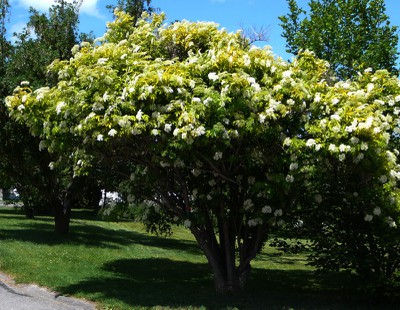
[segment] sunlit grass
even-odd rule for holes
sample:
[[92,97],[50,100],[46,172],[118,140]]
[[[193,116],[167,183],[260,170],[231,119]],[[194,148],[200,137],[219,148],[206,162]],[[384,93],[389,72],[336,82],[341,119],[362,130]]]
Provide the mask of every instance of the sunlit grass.
[[[228,309],[236,307],[242,309],[349,309],[369,307],[374,298],[356,290],[358,283],[354,277],[344,274],[317,275],[311,267],[307,265],[305,254],[283,255],[273,248],[267,246],[254,262],[252,276],[244,293],[233,296],[220,296],[214,292],[212,277],[206,260],[188,231],[177,226],[171,239],[147,234],[140,223],[111,223],[98,221],[87,211],[74,211],[71,226],[71,233],[67,236],[59,236],[53,232],[53,220],[48,217],[38,217],[34,220],[26,219],[14,209],[0,208],[0,270],[13,276],[19,282],[33,282],[53,289],[63,294],[73,295],[97,302],[99,309],[167,309],[171,308],[194,309]],[[380,303],[378,308],[391,308],[389,303]]]

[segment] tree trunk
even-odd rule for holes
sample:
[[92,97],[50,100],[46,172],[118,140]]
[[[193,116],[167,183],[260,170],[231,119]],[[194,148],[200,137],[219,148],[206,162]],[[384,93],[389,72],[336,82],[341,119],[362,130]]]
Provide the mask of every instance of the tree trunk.
[[231,257],[227,258],[231,254],[225,252],[226,248],[219,246],[213,233],[209,231],[200,231],[199,229],[193,228],[191,230],[204,254],[205,254],[213,272],[215,288],[218,293],[224,294],[239,293],[243,290],[248,278],[251,269],[250,264],[246,264],[246,268],[237,268],[235,264],[236,259]]
[[55,226],[55,231],[60,234],[66,234],[69,232],[69,228],[71,212],[71,205],[67,202],[65,200],[64,204],[60,199],[53,199],[52,204],[54,214]]

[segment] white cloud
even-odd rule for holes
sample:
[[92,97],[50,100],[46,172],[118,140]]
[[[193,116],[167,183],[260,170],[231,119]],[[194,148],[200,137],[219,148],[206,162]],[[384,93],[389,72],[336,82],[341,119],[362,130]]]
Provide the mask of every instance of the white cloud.
[[[53,0],[18,0],[19,4],[22,6],[27,8],[32,7],[40,11],[47,11],[49,7],[51,7],[56,2]],[[97,7],[98,0],[84,0],[81,7],[80,8],[80,12],[83,13],[100,18],[104,18]],[[74,1],[72,0],[66,0],[67,2],[71,3]]]

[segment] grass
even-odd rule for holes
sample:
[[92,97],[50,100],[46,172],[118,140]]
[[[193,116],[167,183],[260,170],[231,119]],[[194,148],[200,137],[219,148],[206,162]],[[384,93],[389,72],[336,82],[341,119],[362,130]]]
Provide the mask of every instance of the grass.
[[111,223],[98,221],[87,211],[74,211],[71,226],[71,233],[67,236],[60,236],[53,233],[53,220],[49,217],[38,217],[34,220],[29,220],[12,208],[0,208],[0,270],[15,277],[16,281],[27,283],[33,282],[52,289],[66,295],[72,295],[96,302],[99,309],[299,309],[398,309],[396,301],[379,300],[356,289],[361,286],[355,277],[348,274],[331,274],[317,275],[311,267],[306,265],[306,258],[304,254],[282,255],[272,248],[268,247],[254,260],[252,275],[245,291],[240,295],[222,296],[214,292],[211,272],[205,258],[187,230],[177,227],[171,239],[146,234],[143,227],[137,223]]

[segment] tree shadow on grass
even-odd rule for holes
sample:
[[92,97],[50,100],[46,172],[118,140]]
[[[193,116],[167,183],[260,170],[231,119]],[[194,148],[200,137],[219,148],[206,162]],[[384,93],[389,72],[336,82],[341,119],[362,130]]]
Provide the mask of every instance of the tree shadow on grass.
[[34,220],[18,221],[18,223],[9,225],[0,231],[0,240],[5,240],[9,239],[39,244],[52,245],[64,244],[67,245],[84,245],[90,247],[95,247],[115,249],[122,248],[133,244],[137,244],[165,249],[189,252],[195,254],[201,254],[201,251],[195,242],[188,240],[180,240],[156,236],[148,234],[120,229],[115,229],[102,227],[96,224],[90,224],[74,219],[71,223],[71,229],[69,234],[65,235],[60,235],[54,232],[54,225],[52,219],[47,217],[39,217]]
[[[301,270],[279,270],[255,269],[244,293],[226,296],[215,293],[209,265],[203,264],[154,258],[152,259],[126,259],[116,260],[106,264],[102,267],[110,276],[99,278],[91,278],[79,283],[57,289],[64,294],[83,294],[98,300],[108,299],[116,302],[105,306],[118,306],[124,309],[133,309],[143,307],[153,307],[157,306],[174,308],[185,307],[204,307],[208,309],[230,309],[234,307],[242,309],[398,309],[398,304],[395,306],[387,303],[373,304],[371,299],[362,294],[356,294],[351,289],[351,281],[348,287],[339,289],[326,287],[326,282],[333,281],[329,277],[318,275],[311,271]],[[334,281],[336,285],[341,280],[350,281],[344,276],[339,274]]]

